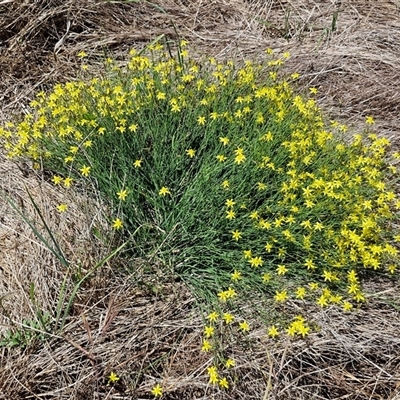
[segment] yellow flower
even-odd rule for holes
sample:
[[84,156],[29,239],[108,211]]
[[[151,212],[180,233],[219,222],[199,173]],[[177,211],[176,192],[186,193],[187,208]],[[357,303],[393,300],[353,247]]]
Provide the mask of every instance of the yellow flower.
[[299,207],[295,206],[292,206],[290,210],[291,210],[291,212],[295,213],[299,212]]
[[249,260],[249,264],[250,263],[252,267],[259,267],[263,265],[263,261],[261,257],[253,257]]
[[83,176],[87,177],[89,175],[91,167],[89,166],[84,165],[81,169],[80,167],[80,171]]
[[234,298],[237,294],[233,288],[229,287],[228,290],[220,292],[217,295],[219,299],[220,300],[224,302],[228,299],[230,298]]
[[350,302],[346,301],[344,302],[343,303],[343,307],[344,311],[350,311],[353,307],[353,306]]
[[229,369],[230,368],[234,366],[235,366],[235,361],[232,359],[228,358],[225,363],[225,367]]
[[225,203],[226,207],[233,207],[235,204],[236,203],[232,200],[234,199],[227,199]]
[[357,302],[361,302],[365,301],[365,297],[361,291],[356,292],[353,297]]
[[138,125],[136,124],[131,124],[128,129],[129,129],[129,131],[136,133],[138,128]]
[[277,270],[277,274],[280,275],[285,275],[288,270],[284,265],[278,265]]
[[181,110],[181,108],[175,103],[173,103],[171,107],[171,111],[174,112],[180,112]]
[[214,121],[218,118],[219,114],[218,113],[214,111],[215,112],[210,113],[210,118]]
[[253,211],[253,212],[249,214],[251,215],[249,215],[251,219],[259,220],[257,219],[259,219],[259,215],[258,211]]
[[121,132],[122,133],[124,133],[126,131],[126,127],[122,125],[118,126],[117,125],[116,130],[117,130]]
[[220,154],[216,156],[217,160],[220,162],[224,162],[226,160],[226,156]]
[[322,295],[318,298],[318,299],[316,303],[321,307],[323,308],[324,307],[328,306],[328,298],[326,296]]
[[210,313],[207,317],[207,319],[211,322],[216,322],[218,319],[219,315],[218,313],[214,311],[215,312]]
[[314,270],[316,267],[314,263],[313,264],[313,260],[309,259],[306,259],[304,263],[304,264],[307,268],[309,270]]
[[268,336],[272,337],[273,338],[277,337],[278,335],[279,337],[279,332],[275,326],[274,324],[271,328],[269,328],[268,332]]
[[236,281],[237,281],[242,278],[241,273],[240,271],[235,270],[231,275],[231,280]]
[[122,189],[118,192],[117,193],[118,199],[122,201],[126,201],[125,200],[127,196],[128,195],[127,190],[122,190]]
[[[190,74],[186,74],[182,76],[182,82],[183,82],[187,83],[192,81],[194,78],[194,76]],[[207,101],[206,99],[202,99],[200,102],[200,104],[205,105],[207,105]]]
[[240,231],[236,230],[231,232],[232,234],[233,239],[237,241],[242,237],[242,233]]
[[55,185],[56,185],[60,184],[63,180],[64,179],[60,176],[57,175],[53,176],[52,181]]
[[298,287],[296,291],[296,298],[300,299],[304,299],[304,298],[306,295],[306,289],[303,287]]
[[209,376],[213,375],[217,375],[218,373],[217,368],[214,366],[209,367],[207,368],[207,372]]
[[224,146],[228,144],[230,140],[228,137],[220,137],[219,140]]
[[193,158],[195,155],[195,150],[193,149],[188,149],[187,151],[186,149],[186,154],[191,158]]
[[68,206],[67,204],[61,204],[57,206],[57,210],[61,213],[65,212],[66,210],[67,212]]
[[396,265],[392,264],[390,265],[388,265],[387,268],[390,274],[394,274],[397,268]]
[[370,200],[365,200],[362,205],[365,211],[366,210],[372,210],[372,201]]
[[65,187],[68,188],[71,186],[73,179],[69,177],[65,178],[63,182]]
[[322,275],[324,279],[324,281],[328,281],[330,282],[338,280],[337,276],[333,273],[329,271],[325,270],[324,270]]
[[113,228],[117,229],[117,230],[123,227],[123,222],[118,218],[116,218],[113,222]]
[[218,376],[218,372],[216,367],[214,366],[207,368],[207,372],[209,376],[209,382],[212,384],[217,384],[219,379]]
[[342,296],[340,295],[331,295],[330,299],[331,303],[335,304],[339,304],[342,300]]
[[351,294],[355,295],[359,290],[360,292],[360,288],[358,283],[357,282],[353,282],[346,288],[348,289],[348,293]]
[[224,189],[228,189],[229,187],[229,182],[228,180],[224,180],[222,184],[222,186]]
[[305,336],[309,334],[310,328],[310,327],[304,324],[305,320],[302,316],[298,316],[295,321],[293,321],[290,325],[287,330],[287,332],[290,336],[294,336],[298,334],[304,338]]
[[220,379],[218,383],[221,388],[228,389],[229,387],[229,385],[226,377],[225,377],[221,379]]
[[139,160],[136,160],[133,164],[135,168],[137,168],[141,167],[142,159],[137,159]]
[[322,231],[324,227],[324,225],[320,222],[318,222],[314,224],[314,230],[317,231]]
[[249,324],[245,321],[244,321],[240,323],[239,324],[239,329],[244,332],[248,332],[250,329],[250,328]]
[[156,397],[162,396],[163,393],[162,388],[160,385],[161,384],[158,384],[152,388],[151,393]]
[[318,90],[318,89],[314,87],[310,87],[312,88],[309,88],[310,93],[313,94],[317,94]]
[[271,280],[271,276],[270,273],[264,273],[262,277],[263,282],[266,283],[270,281]]
[[159,195],[166,196],[168,194],[170,195],[171,194],[169,189],[166,187],[162,187],[159,192]]
[[396,234],[398,235],[394,235],[393,238],[396,243],[400,243],[400,234]]
[[227,291],[226,290],[227,298],[232,298],[236,296],[237,294],[233,288],[229,287]]
[[237,154],[234,161],[235,161],[235,163],[239,165],[245,161],[246,159],[245,155],[242,153],[238,153],[240,154]]
[[236,213],[232,210],[227,210],[226,213],[227,213],[226,218],[229,220],[231,220],[235,218],[236,217]]
[[375,121],[373,117],[371,116],[367,116],[366,119],[366,124],[367,124],[371,125],[375,123]]
[[206,338],[208,338],[212,337],[214,334],[214,327],[212,326],[206,326],[204,329],[204,336],[205,334]]
[[357,283],[358,281],[358,279],[357,274],[355,270],[350,270],[347,274],[347,278],[349,282],[353,283]]
[[204,116],[199,116],[197,119],[198,124],[201,125],[205,125],[206,119]]
[[295,321],[302,323],[304,323],[306,321],[304,317],[301,315],[296,315],[295,317]]
[[234,321],[234,316],[232,314],[228,313],[224,313],[222,317],[226,324],[228,324]]
[[245,250],[243,251],[244,255],[245,260],[246,259],[250,259],[252,256],[252,251],[250,250]]
[[207,352],[211,350],[212,349],[212,345],[211,344],[208,340],[204,339],[203,341],[201,350],[205,352]]
[[275,228],[276,227],[281,227],[281,226],[284,222],[284,217],[279,217],[281,218],[276,218],[274,221]]
[[261,124],[264,123],[265,120],[264,117],[260,111],[258,114],[257,112],[256,122],[257,124]]
[[302,336],[303,338],[307,335],[309,334],[310,328],[309,326],[305,326],[304,324],[300,323],[299,325],[298,323],[297,330],[298,334]]
[[311,230],[312,228],[311,222],[310,220],[306,220],[302,222],[301,221],[300,225]]
[[217,295],[220,301],[224,302],[230,297],[228,296],[226,291],[221,291],[223,292],[219,292]]
[[108,378],[108,382],[110,383],[114,383],[118,381],[120,378],[112,371],[109,376]]
[[286,249],[284,248],[279,248],[278,251],[278,257],[283,258],[285,257],[286,253]]
[[287,295],[287,291],[282,291],[280,292],[276,292],[275,296],[274,297],[275,301],[278,302],[285,302],[283,301],[287,300],[288,296]]

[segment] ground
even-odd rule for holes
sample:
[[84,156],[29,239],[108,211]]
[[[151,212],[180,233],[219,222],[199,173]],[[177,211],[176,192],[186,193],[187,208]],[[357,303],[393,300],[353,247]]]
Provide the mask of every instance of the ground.
[[[251,348],[231,348],[238,365],[234,368],[238,379],[234,390],[218,391],[209,386],[205,370],[210,361],[208,355],[198,352],[202,334],[202,321],[196,309],[196,300],[186,287],[161,271],[159,267],[141,260],[123,260],[135,266],[134,275],[126,277],[122,269],[106,263],[78,294],[68,316],[64,330],[45,342],[36,341],[24,348],[0,347],[0,399],[151,399],[150,390],[158,382],[162,382],[166,399],[400,399],[400,310],[399,280],[381,277],[365,284],[369,302],[353,313],[345,314],[334,308],[322,309],[309,305],[306,312],[319,328],[305,340],[275,342],[267,338],[263,327],[255,327],[251,334],[254,341]],[[121,59],[131,47],[141,48],[160,35],[173,39],[186,38],[195,57],[212,56],[219,58],[257,59],[267,47],[278,53],[289,51],[291,56],[284,68],[286,73],[300,72],[298,91],[304,91],[311,86],[318,88],[317,100],[329,119],[335,119],[348,125],[350,131],[357,131],[369,114],[376,119],[376,132],[391,139],[394,146],[399,147],[400,83],[400,1],[275,1],[203,0],[111,1],[75,0],[42,2],[0,1],[0,119],[5,120],[26,110],[36,91],[49,89],[55,82],[73,79],[79,68],[78,52],[84,50],[92,57],[110,54]],[[29,227],[2,197],[0,201],[0,332],[15,329],[36,315],[36,307],[51,312],[55,310],[65,272],[49,251],[41,246]],[[111,249],[93,234],[92,224],[104,224],[106,209],[99,198],[88,201],[86,193],[56,192],[44,175],[27,164],[15,164],[0,154],[0,186],[27,215],[36,216],[26,190],[33,196],[50,227],[55,230],[70,261],[85,273]],[[72,196],[71,218],[62,218],[53,210],[64,196]],[[115,370],[122,379],[114,385],[107,384],[107,376]]]

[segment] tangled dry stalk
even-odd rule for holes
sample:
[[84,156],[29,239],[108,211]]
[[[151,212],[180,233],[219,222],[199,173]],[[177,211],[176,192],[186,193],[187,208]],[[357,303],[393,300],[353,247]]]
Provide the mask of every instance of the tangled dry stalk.
[[[217,392],[208,385],[204,371],[210,361],[206,354],[199,355],[202,322],[196,312],[196,301],[187,289],[159,271],[157,266],[131,260],[136,266],[134,279],[127,279],[122,268],[106,265],[88,282],[77,298],[64,331],[44,343],[36,342],[24,349],[0,349],[0,399],[145,399],[154,383],[162,379],[167,399],[400,399],[400,311],[399,282],[385,279],[370,284],[370,302],[354,313],[344,314],[334,308],[323,310],[308,308],[309,316],[320,329],[306,340],[273,343],[262,328],[253,330],[254,343],[251,350],[238,346],[231,349],[237,362],[235,369],[238,379],[234,392]],[[80,50],[101,58],[108,51],[118,58],[133,46],[139,48],[162,33],[173,40],[179,35],[188,39],[196,53],[219,57],[256,58],[269,46],[279,52],[290,51],[292,56],[285,66],[286,71],[301,73],[300,90],[310,85],[320,88],[318,100],[329,116],[357,128],[366,115],[373,115],[377,121],[376,130],[399,144],[400,86],[400,5],[398,1],[363,1],[265,0],[205,0],[111,1],[77,0],[37,2],[6,0],[0,2],[0,101],[3,119],[24,111],[36,91],[49,88],[55,82],[73,79],[78,67],[76,55]],[[56,307],[58,292],[65,272],[5,201],[1,200],[0,241],[0,295],[1,303],[0,332],[18,326],[24,318],[33,318],[35,314],[29,294],[30,282],[34,283],[38,307],[51,312]],[[16,166],[1,156],[1,188],[32,217],[35,213],[26,192],[28,186],[51,227],[56,231],[69,260],[86,271],[110,249],[90,234],[92,224],[104,224],[104,216],[94,211],[102,208],[94,202],[89,205],[84,193],[74,193],[74,221],[60,218],[53,210],[66,194],[57,192],[29,167]],[[107,374],[116,369],[123,379],[113,387],[107,384]],[[128,382],[122,377],[137,370],[137,381]]]

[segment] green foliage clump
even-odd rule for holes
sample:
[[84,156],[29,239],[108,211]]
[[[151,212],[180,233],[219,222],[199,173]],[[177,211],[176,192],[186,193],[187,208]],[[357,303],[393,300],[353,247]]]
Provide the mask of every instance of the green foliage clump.
[[[400,158],[398,154],[388,155],[389,141],[371,132],[370,128],[349,138],[346,127],[333,120],[327,126],[315,101],[295,93],[292,82],[299,76],[295,73],[287,80],[278,78],[279,68],[289,54],[276,58],[269,50],[263,63],[218,62],[213,58],[200,62],[191,59],[183,42],[174,57],[159,44],[149,46],[147,53],[131,52],[125,66],[107,58],[105,73],[58,85],[48,94],[41,92],[32,103],[32,111],[19,123],[8,123],[0,132],[10,157],[28,157],[53,172],[53,184],[68,187],[81,180],[91,180],[112,207],[111,225],[123,235],[131,238],[136,255],[157,257],[198,287],[217,291],[221,304],[229,303],[243,288],[248,293],[265,289],[278,304],[291,299],[316,301],[321,307],[340,303],[347,311],[356,302],[364,301],[360,280],[365,271],[386,270],[393,274],[398,264],[397,245],[400,239],[390,228],[393,220],[397,219],[400,202],[393,189],[397,177],[396,160]],[[221,317],[215,311],[205,329],[203,351],[210,351],[214,324],[222,317],[227,325],[233,321],[232,315],[226,310]],[[299,316],[289,325],[288,334],[304,336],[310,331],[306,322]],[[227,379],[218,377],[216,370],[210,370],[210,380],[227,388]],[[247,322],[242,320],[237,327],[243,332],[250,330]],[[68,204],[58,205],[59,212],[67,212]],[[268,332],[273,337],[279,334],[273,325]],[[373,125],[373,117],[367,117],[367,125]],[[310,97],[317,92],[312,87]]]
[[22,348],[27,346],[35,340],[45,340],[48,328],[49,328],[51,320],[50,315],[46,313],[38,313],[37,320],[29,319],[24,319],[22,322],[21,327],[15,327],[6,331],[2,337],[0,341],[0,347],[20,347]]

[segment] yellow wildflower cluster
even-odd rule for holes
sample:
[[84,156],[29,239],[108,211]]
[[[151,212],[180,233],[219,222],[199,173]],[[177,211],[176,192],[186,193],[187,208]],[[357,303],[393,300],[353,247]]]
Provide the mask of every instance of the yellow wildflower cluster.
[[219,376],[217,368],[214,366],[212,366],[207,368],[207,372],[209,376],[209,382],[214,385],[218,385],[222,388],[224,389],[228,389],[229,385],[228,381],[226,377],[221,377]]
[[[235,317],[229,312],[221,312],[213,311],[207,315],[208,324],[204,328],[201,350],[204,352],[215,352],[219,349],[224,336],[223,331],[228,325],[230,329],[236,329],[237,333],[245,334],[250,331],[250,326],[248,322],[244,320],[237,323],[235,321]],[[219,366],[212,366],[207,368],[207,372],[209,376],[209,381],[211,384],[219,386],[220,388],[227,389],[229,388],[229,384],[227,376],[228,372],[227,371],[235,366],[235,361],[233,358],[227,357],[222,353],[218,358],[224,360]],[[225,370],[224,376],[221,376],[223,370]]]
[[301,316],[299,316],[288,326],[287,331],[288,335],[291,336],[299,335],[304,338],[305,336],[309,334],[310,330],[310,328],[306,323],[305,319]]
[[[197,283],[209,273],[219,277],[212,280],[221,313],[211,312],[203,332],[202,351],[215,351],[215,339],[223,329],[234,329],[241,336],[250,330],[250,324],[229,309],[242,294],[251,295],[258,290],[268,293],[278,310],[289,302],[313,301],[322,307],[337,305],[347,311],[365,299],[360,278],[362,270],[395,272],[398,268],[398,251],[400,236],[391,230],[399,216],[400,200],[395,190],[400,154],[390,155],[388,140],[371,131],[375,122],[373,116],[367,116],[365,132],[353,135],[347,142],[340,139],[348,128],[335,120],[327,126],[314,98],[320,94],[317,88],[310,88],[309,99],[295,93],[290,82],[300,77],[296,72],[287,80],[280,80],[279,68],[289,56],[275,57],[272,50],[266,50],[267,59],[263,64],[246,61],[241,65],[209,59],[201,64],[189,58],[186,44],[177,49],[178,56],[172,58],[160,43],[155,43],[145,52],[130,51],[127,62],[120,66],[112,58],[105,61],[106,74],[91,77],[88,57],[82,53],[78,56],[85,59],[85,78],[56,85],[50,93],[40,92],[31,104],[31,111],[19,122],[7,122],[0,130],[0,140],[10,158],[28,157],[36,163],[40,161],[53,174],[51,180],[57,188],[71,188],[77,183],[92,181],[111,206],[110,226],[135,241],[134,252],[140,256],[157,255]],[[309,334],[310,326],[300,317],[284,328],[289,336],[303,337]],[[208,372],[211,383],[228,388],[228,380],[211,367]],[[280,333],[275,324],[268,329],[268,336],[275,337]],[[67,204],[58,204],[57,212],[68,212]]]

